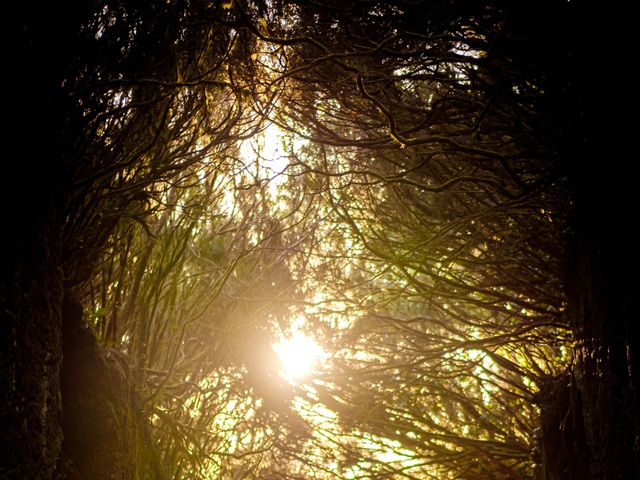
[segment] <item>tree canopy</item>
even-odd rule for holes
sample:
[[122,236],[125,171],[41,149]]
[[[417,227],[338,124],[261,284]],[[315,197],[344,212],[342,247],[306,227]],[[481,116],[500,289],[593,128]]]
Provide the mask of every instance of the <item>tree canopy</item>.
[[[621,478],[637,466],[637,406],[636,342],[625,322],[621,338],[598,333],[602,320],[584,313],[594,298],[578,292],[567,270],[574,261],[585,270],[598,267],[571,243],[580,241],[585,176],[575,168],[588,150],[589,128],[581,77],[586,47],[570,22],[590,14],[585,6],[551,1],[533,5],[456,1],[179,0],[162,2],[97,1],[27,6],[20,15],[25,104],[16,118],[20,126],[42,111],[42,140],[9,167],[10,178],[22,178],[33,192],[28,199],[6,193],[10,247],[3,255],[2,300],[7,317],[2,333],[3,422],[8,421],[2,442],[19,444],[14,462],[0,465],[2,478],[52,478],[291,479],[490,479]],[[635,421],[618,434],[593,416],[615,401],[596,386],[601,373],[620,389],[620,418]],[[86,441],[102,414],[127,452],[96,461],[106,443]],[[20,130],[19,143],[33,145],[33,131]],[[305,364],[287,376],[287,362]],[[288,347],[307,352],[281,354]]]

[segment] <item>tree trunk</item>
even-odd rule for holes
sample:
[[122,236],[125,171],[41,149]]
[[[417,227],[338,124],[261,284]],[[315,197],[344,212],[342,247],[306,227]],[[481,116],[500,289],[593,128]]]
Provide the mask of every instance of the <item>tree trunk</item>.
[[13,222],[5,216],[8,228],[5,238],[9,243],[3,253],[0,281],[0,405],[0,443],[2,450],[0,465],[0,479],[50,479],[58,459],[62,438],[61,424],[60,372],[62,360],[61,317],[63,282],[55,238],[38,218],[23,209],[16,212],[25,216],[26,222]]
[[568,286],[570,320],[577,340],[574,369],[577,388],[583,400],[584,426],[591,453],[589,479],[622,480],[636,478],[640,470],[640,426],[638,416],[639,351],[637,326],[633,329],[632,309],[633,273],[630,263],[636,249],[624,227],[634,218],[630,210],[632,185],[625,170],[607,171],[606,164],[599,162],[593,170],[582,177],[576,200],[575,228]]
[[540,385],[540,391],[536,399],[541,412],[540,462],[543,468],[543,472],[540,478],[547,480],[586,480],[589,466],[589,451],[584,432],[582,402],[579,391],[575,387],[575,379],[569,373],[549,378],[544,384]]

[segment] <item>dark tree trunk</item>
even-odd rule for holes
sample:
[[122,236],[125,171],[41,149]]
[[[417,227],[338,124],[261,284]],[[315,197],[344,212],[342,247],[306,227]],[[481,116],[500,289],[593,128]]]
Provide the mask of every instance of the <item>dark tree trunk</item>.
[[576,337],[575,366],[576,386],[583,400],[584,426],[591,453],[589,479],[619,480],[637,478],[640,473],[640,427],[638,413],[639,354],[638,329],[632,317],[632,295],[637,294],[634,290],[634,274],[631,264],[636,250],[627,226],[633,219],[631,192],[633,187],[624,166],[616,162],[617,170],[613,171],[606,166],[613,151],[600,157],[601,161],[590,171],[584,165],[576,200],[575,232],[572,248],[572,258],[568,284],[570,320]]
[[2,211],[2,248],[0,258],[0,479],[51,479],[58,461],[62,442],[60,376],[62,365],[62,307],[65,276],[62,234],[65,218],[63,214],[65,179],[62,138],[59,134],[67,116],[60,108],[60,72],[65,64],[56,45],[61,42],[65,25],[62,17],[65,5],[48,2],[23,3],[9,6],[5,14],[8,32],[11,37],[5,60],[7,86],[12,102],[6,102],[3,116],[6,121],[3,139],[7,142],[4,151],[0,192],[0,207]]
[[42,479],[50,478],[57,462],[62,438],[60,422],[61,406],[59,373],[61,364],[60,301],[62,294],[61,277],[53,272],[46,272],[42,277],[24,281],[16,285],[2,284],[1,344],[0,371],[1,392],[0,397],[0,442],[3,452],[0,456],[0,479]]
[[[636,241],[629,229],[637,217],[637,178],[630,172],[631,157],[625,141],[635,136],[620,118],[620,108],[630,103],[629,93],[615,74],[625,64],[619,57],[626,56],[625,41],[620,35],[625,29],[622,10],[597,8],[587,2],[545,2],[551,8],[548,15],[560,21],[542,21],[531,28],[540,33],[539,43],[528,42],[539,61],[530,63],[543,66],[547,85],[542,105],[541,126],[550,154],[555,157],[561,176],[567,180],[573,208],[569,227],[571,231],[567,249],[566,291],[568,302],[567,317],[575,338],[573,373],[566,392],[556,391],[554,399],[541,407],[549,451],[553,452],[544,468],[547,478],[583,478],[593,480],[621,480],[640,478],[639,371],[639,328],[635,325],[632,299],[635,292]],[[564,444],[579,445],[585,437],[587,450],[579,461],[571,450],[562,455]],[[563,410],[568,399],[573,410],[555,418],[557,425],[553,428],[552,421],[556,409]],[[566,428],[569,419],[577,429],[573,433]],[[582,419],[573,418],[580,404]],[[531,16],[527,15],[523,24],[532,25]],[[608,26],[616,26],[617,33],[608,32]],[[555,10],[565,13],[562,18],[554,14]],[[553,30],[545,25],[556,25]]]
[[541,412],[540,462],[543,467],[543,473],[541,477],[545,480],[586,480],[588,471],[590,458],[589,450],[584,433],[582,400],[579,392],[575,387],[575,379],[570,374],[563,374],[555,377],[551,377],[542,385],[536,399]]
[[[634,269],[637,246],[630,229],[637,217],[637,180],[630,172],[630,154],[625,141],[633,135],[620,119],[620,107],[631,101],[617,79],[608,73],[617,70],[620,46],[625,44],[618,35],[593,36],[594,31],[606,31],[606,25],[616,25],[616,29],[624,30],[624,22],[620,22],[620,12],[591,11],[588,23],[581,29],[583,48],[576,56],[576,96],[579,101],[569,119],[574,129],[568,128],[563,155],[569,159],[567,172],[574,204],[567,276],[568,315],[576,340],[574,369],[575,387],[582,399],[584,428],[590,452],[589,480],[620,480],[640,477],[639,369],[640,353],[638,332],[632,298],[637,295]],[[594,70],[594,59],[600,59],[600,66]]]
[[47,187],[38,184],[37,175],[30,177],[41,190],[27,197],[9,189],[4,190],[6,197],[0,200],[8,210],[3,217],[7,230],[3,233],[5,242],[0,261],[0,427],[0,479],[51,479],[57,461],[62,440],[61,424],[60,371],[62,360],[61,315],[63,288],[63,277],[60,265],[60,245],[55,230],[50,227],[50,219],[56,215],[51,208],[51,197],[38,206]]

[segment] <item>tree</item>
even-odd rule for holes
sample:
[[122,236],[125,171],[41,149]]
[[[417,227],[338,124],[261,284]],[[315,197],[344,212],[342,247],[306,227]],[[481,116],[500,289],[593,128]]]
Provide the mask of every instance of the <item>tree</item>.
[[[138,4],[134,2],[69,2],[59,5],[29,5],[18,13],[21,64],[17,66],[26,80],[16,87],[16,96],[26,99],[15,116],[17,145],[25,146],[22,159],[11,164],[8,178],[27,179],[32,192],[28,195],[7,191],[2,200],[8,211],[9,244],[2,257],[2,323],[3,445],[14,445],[12,463],[1,465],[2,474],[11,477],[50,478],[58,460],[61,442],[59,373],[62,363],[63,297],[75,298],[107,250],[115,228],[124,218],[145,222],[145,217],[163,202],[163,191],[153,190],[158,185],[257,128],[256,118],[245,114],[243,75],[251,75],[249,41],[229,26],[233,11],[206,2]],[[41,112],[40,136],[37,146],[31,128],[34,112]]]
[[[585,216],[601,207],[577,207],[579,223],[562,215],[573,203],[592,205],[587,191],[598,183],[583,165],[593,159],[585,133],[593,119],[585,113],[585,78],[589,78],[583,29],[566,28],[590,13],[588,9],[547,4],[538,9],[500,5],[461,11],[436,4],[428,7],[402,2],[363,2],[346,6],[327,2],[310,5],[300,1],[292,22],[261,36],[291,47],[279,77],[288,79],[287,96],[276,122],[328,147],[313,158],[298,156],[295,160],[303,171],[326,176],[327,196],[341,222],[350,226],[346,244],[358,238],[368,254],[402,272],[402,293],[408,284],[438,306],[453,298],[457,307],[444,315],[458,321],[481,310],[500,311],[499,302],[523,312],[536,311],[552,329],[537,338],[552,339],[558,330],[588,339],[586,351],[578,351],[580,358],[598,357],[610,367],[611,390],[624,392],[619,400],[595,380],[599,368],[587,361],[573,371],[578,379],[569,383],[564,375],[539,381],[544,430],[545,469],[550,477],[583,476],[622,478],[634,470],[631,430],[610,425],[636,424],[633,388],[622,370],[634,371],[632,356],[613,358],[627,346],[637,343],[624,327],[605,334],[605,318],[624,317],[625,287],[610,290],[609,300],[587,300],[594,285],[574,290],[561,274],[574,250],[562,251],[572,231],[580,238],[591,238],[589,259],[600,247],[611,253],[608,233]],[[562,443],[570,445],[565,457],[581,459],[571,466],[547,456]],[[560,426],[554,403],[566,409],[571,425]],[[508,326],[526,325],[527,319],[502,313]],[[582,309],[600,310],[596,303],[617,314],[592,317]],[[376,279],[388,270],[371,268],[370,264],[360,268]],[[352,193],[358,184],[374,188],[359,196]],[[334,282],[340,285],[338,297],[344,301],[347,282]],[[593,272],[579,275],[581,286],[586,278],[603,278]],[[569,294],[570,314],[565,317],[564,293]],[[545,298],[548,304],[535,306],[528,300]],[[546,18],[554,18],[551,27],[539,28]],[[477,240],[493,244],[490,248],[478,248]],[[406,320],[391,314],[388,324]],[[608,212],[595,218],[621,218]],[[383,227],[372,229],[382,215]],[[370,209],[387,201],[390,207]],[[611,271],[599,263],[597,272]],[[433,255],[420,255],[427,246]],[[477,214],[482,227],[473,226]],[[444,259],[449,269],[441,274]],[[583,255],[578,262],[592,263]],[[542,377],[555,373],[552,366]],[[620,406],[602,410],[604,404]],[[581,413],[581,401],[589,405]],[[629,204],[620,198],[616,205]]]
[[[8,177],[32,186],[32,195],[4,191],[9,247],[2,256],[2,443],[14,445],[15,457],[0,470],[8,478],[94,475],[259,478],[627,478],[638,468],[637,340],[630,323],[630,279],[616,236],[628,190],[614,166],[583,167],[596,154],[593,115],[586,106],[591,64],[582,18],[594,18],[588,7],[551,1],[531,6],[503,2],[313,1],[283,2],[79,2],[23,8],[19,15],[23,82],[12,91],[25,100],[15,118],[24,159],[12,163]],[[317,378],[305,385],[289,386],[276,374],[273,337],[295,316],[305,316],[305,328],[321,339],[331,359]],[[271,172],[259,150],[247,157],[246,145],[276,125],[289,163]],[[78,446],[91,421],[96,432],[122,446],[94,463],[100,445],[81,451]],[[39,145],[34,145],[33,112],[43,112]],[[608,199],[593,198],[602,171]]]

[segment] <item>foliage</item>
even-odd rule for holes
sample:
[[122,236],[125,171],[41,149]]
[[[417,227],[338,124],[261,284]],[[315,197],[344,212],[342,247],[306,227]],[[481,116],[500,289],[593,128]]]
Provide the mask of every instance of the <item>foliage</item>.
[[[291,132],[301,132],[310,142],[291,154],[291,169],[315,178],[329,213],[322,230],[326,240],[315,249],[316,261],[304,272],[308,290],[323,300],[309,311],[331,322],[338,315],[350,328],[343,326],[328,331],[335,354],[328,373],[312,385],[307,402],[321,402],[338,413],[339,425],[327,429],[343,459],[330,475],[382,476],[491,478],[496,475],[523,478],[535,475],[539,417],[533,398],[538,389],[567,366],[569,334],[562,313],[565,307],[561,278],[566,200],[562,182],[539,141],[537,126],[527,121],[536,107],[536,94],[543,86],[522,81],[526,72],[502,66],[500,84],[489,76],[498,61],[490,47],[497,32],[488,31],[481,15],[492,16],[497,12],[468,12],[468,17],[456,17],[436,6],[418,11],[403,3],[370,3],[345,7],[324,5],[300,10],[299,32],[280,31],[290,49],[280,77],[288,79],[282,107],[273,120]],[[416,33],[415,24],[422,19],[428,31]]]
[[[95,2],[64,6],[64,35],[56,47],[61,63],[53,73],[56,150],[64,186],[60,204],[65,288],[82,300],[90,328],[127,369],[167,475],[173,478],[532,478],[540,475],[538,392],[569,367],[571,335],[564,316],[566,305],[562,275],[568,208],[567,186],[548,138],[546,99],[552,85],[543,60],[527,50],[519,34],[521,11],[502,2],[482,6],[464,2],[313,2],[295,1]],[[302,385],[289,385],[280,375],[272,343],[302,317],[305,330],[323,344],[329,359],[315,378]]]

